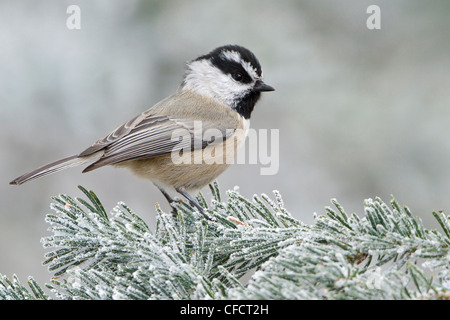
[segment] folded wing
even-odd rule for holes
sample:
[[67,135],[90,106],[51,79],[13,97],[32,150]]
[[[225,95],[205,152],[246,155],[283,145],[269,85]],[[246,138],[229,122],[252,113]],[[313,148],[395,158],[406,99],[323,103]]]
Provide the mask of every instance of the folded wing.
[[[105,165],[116,164],[125,161],[132,160],[145,159],[182,150],[187,148],[193,150],[216,144],[222,142],[235,132],[218,121],[199,121],[173,118],[166,116],[143,114],[126,123],[104,138],[98,141],[78,156],[87,156],[100,150],[104,150],[103,156],[98,160],[86,168],[83,172],[90,171]],[[212,139],[210,134],[205,135],[206,131],[214,129]]]

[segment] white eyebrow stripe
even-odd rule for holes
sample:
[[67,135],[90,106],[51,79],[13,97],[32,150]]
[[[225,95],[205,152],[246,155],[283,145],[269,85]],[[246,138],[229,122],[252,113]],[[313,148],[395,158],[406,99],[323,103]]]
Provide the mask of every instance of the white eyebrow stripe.
[[226,59],[241,64],[244,69],[254,80],[258,80],[262,78],[257,74],[257,70],[253,67],[251,63],[242,59],[240,53],[236,51],[225,50],[220,53],[220,57],[221,56]]
[[246,61],[242,61],[241,64],[250,76],[255,80],[259,80],[261,78],[257,73],[256,69],[250,63]]
[[238,63],[240,63],[242,59],[241,58],[240,54],[236,51],[223,50],[219,55],[228,60],[234,61]]

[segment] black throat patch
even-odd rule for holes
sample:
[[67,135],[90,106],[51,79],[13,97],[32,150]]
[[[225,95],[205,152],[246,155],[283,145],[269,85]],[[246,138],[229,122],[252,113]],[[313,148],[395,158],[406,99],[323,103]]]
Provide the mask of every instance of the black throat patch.
[[242,116],[246,119],[250,119],[250,117],[255,105],[260,97],[260,92],[251,91],[240,100],[238,102],[236,105],[235,110]]

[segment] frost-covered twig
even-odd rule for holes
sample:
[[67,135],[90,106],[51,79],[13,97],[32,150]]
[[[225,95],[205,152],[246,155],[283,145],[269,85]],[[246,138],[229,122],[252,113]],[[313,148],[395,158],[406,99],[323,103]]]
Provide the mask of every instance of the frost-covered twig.
[[[273,199],[264,194],[248,200],[236,191],[228,191],[226,199],[220,194],[219,186],[215,183],[210,186],[212,197],[209,203],[201,193],[197,200],[217,219],[208,221],[187,203],[176,203],[178,215],[166,214],[157,206],[157,225],[154,231],[124,203],[118,203],[109,216],[93,192],[80,187],[88,200],[74,199],[66,195],[57,196],[51,206],[55,214],[47,215],[51,235],[41,240],[47,251],[44,263],[54,275],[52,283],[47,285],[58,299],[420,299],[449,299],[450,265],[450,218],[443,213],[433,213],[444,233],[425,228],[421,220],[413,216],[407,207],[401,207],[393,198],[389,206],[379,198],[364,201],[364,215],[348,214],[336,200],[331,200],[335,208],[327,207],[324,215],[316,217],[315,225],[307,225],[292,217],[285,207],[280,194],[275,191]],[[30,278],[30,292],[15,279],[11,281],[4,276],[0,282],[0,299],[48,299],[42,289]],[[247,283],[240,280],[242,276],[254,273]]]

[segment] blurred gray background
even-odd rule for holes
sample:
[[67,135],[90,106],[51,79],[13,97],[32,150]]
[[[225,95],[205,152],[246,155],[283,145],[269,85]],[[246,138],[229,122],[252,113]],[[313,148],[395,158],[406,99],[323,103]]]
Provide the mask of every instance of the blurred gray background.
[[[81,174],[81,168],[72,169],[15,188],[7,183],[20,174],[53,160],[79,152],[96,140],[174,91],[182,79],[185,62],[224,44],[241,44],[253,50],[263,66],[266,82],[276,88],[275,93],[265,94],[252,115],[252,128],[280,129],[280,170],[276,176],[260,176],[258,165],[235,165],[218,179],[223,191],[238,185],[242,194],[247,196],[279,190],[284,197],[285,205],[293,215],[307,223],[313,223],[313,212],[321,214],[334,196],[348,211],[361,213],[364,199],[379,196],[387,202],[392,194],[421,218],[428,227],[436,227],[430,216],[433,210],[450,211],[450,93],[450,1],[399,0],[395,1],[330,0],[286,1],[124,1],[66,1],[0,0],[0,86],[1,146],[0,185],[0,273],[11,277],[15,272],[24,283],[30,274],[42,284],[49,281],[50,275],[42,264],[44,251],[39,240],[48,234],[44,216],[49,212],[50,197],[62,193],[82,197],[77,184],[95,190],[109,212],[118,201],[123,201],[152,225],[155,220],[154,202],[160,202],[168,209],[164,199],[151,183],[138,179],[126,170],[103,168],[88,174]],[[81,30],[70,30],[66,27],[67,7],[76,3],[81,9]],[[381,9],[381,30],[367,30],[367,6],[377,4]]]

